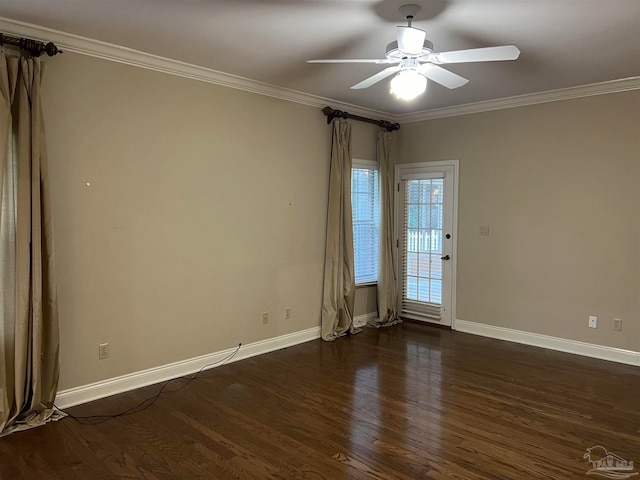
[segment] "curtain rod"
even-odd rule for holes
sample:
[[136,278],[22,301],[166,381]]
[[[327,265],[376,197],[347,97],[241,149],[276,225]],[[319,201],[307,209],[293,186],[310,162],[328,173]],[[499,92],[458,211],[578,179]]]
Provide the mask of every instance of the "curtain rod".
[[343,111],[334,109],[328,106],[322,109],[322,113],[327,116],[327,124],[330,124],[334,118],[347,118],[368,123],[375,124],[385,129],[390,132],[400,129],[400,124],[396,123],[392,123],[388,121],[384,120],[376,120],[356,115]]
[[53,42],[46,43],[32,39],[17,37],[0,33],[0,46],[8,45],[17,48],[31,56],[38,57],[44,53],[51,57],[62,52]]

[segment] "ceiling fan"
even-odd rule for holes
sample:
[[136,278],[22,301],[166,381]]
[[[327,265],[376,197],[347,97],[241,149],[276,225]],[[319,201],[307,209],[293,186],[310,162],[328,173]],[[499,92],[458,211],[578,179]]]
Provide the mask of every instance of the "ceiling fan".
[[396,73],[391,82],[391,93],[402,99],[409,100],[416,97],[425,91],[428,78],[450,89],[461,87],[466,84],[468,80],[439,66],[445,64],[513,60],[519,58],[520,50],[514,45],[510,45],[434,53],[432,41],[426,40],[426,31],[412,27],[412,20],[421,7],[412,3],[398,8],[409,25],[396,27],[397,40],[388,44],[386,50],[386,59],[331,59],[309,60],[308,63],[360,63],[395,64],[352,86],[351,89],[364,89]]

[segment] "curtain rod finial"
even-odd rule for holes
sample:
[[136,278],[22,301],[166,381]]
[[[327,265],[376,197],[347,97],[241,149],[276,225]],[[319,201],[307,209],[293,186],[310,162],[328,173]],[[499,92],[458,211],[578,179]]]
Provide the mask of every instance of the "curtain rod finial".
[[40,41],[27,38],[16,37],[6,34],[0,33],[0,46],[4,45],[8,45],[34,57],[38,57],[45,53],[51,57],[62,52],[53,42],[49,42],[46,44]]
[[327,124],[330,124],[334,118],[345,118],[345,119],[349,118],[349,114],[346,112],[339,110],[334,109],[328,106],[322,109],[322,113],[326,115],[327,117]]
[[63,53],[53,42],[48,42],[44,47],[44,52],[50,57]]

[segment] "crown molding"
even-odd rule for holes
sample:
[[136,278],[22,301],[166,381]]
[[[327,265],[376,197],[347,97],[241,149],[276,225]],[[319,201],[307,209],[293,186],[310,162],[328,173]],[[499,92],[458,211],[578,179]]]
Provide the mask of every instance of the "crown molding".
[[627,78],[542,92],[504,98],[424,111],[401,115],[395,115],[394,121],[400,123],[406,123],[478,113],[559,101],[598,95],[608,94],[640,89],[640,76]]
[[382,118],[402,124],[524,106],[640,89],[640,76],[548,91],[429,110],[407,114],[395,114],[367,108],[253,80],[243,77],[147,53],[125,47],[11,19],[0,17],[0,29],[8,34],[27,37],[47,42],[51,41],[65,51],[107,60],[169,74],[263,95],[304,105],[321,108],[328,105],[357,115]]
[[64,52],[70,52],[187,78],[245,91],[309,106],[322,108],[330,104],[334,108],[345,110],[360,116],[389,117],[388,113],[306,93],[253,80],[243,77],[175,60],[117,45],[11,19],[0,17],[0,30],[8,34],[27,37],[46,42],[53,42]]

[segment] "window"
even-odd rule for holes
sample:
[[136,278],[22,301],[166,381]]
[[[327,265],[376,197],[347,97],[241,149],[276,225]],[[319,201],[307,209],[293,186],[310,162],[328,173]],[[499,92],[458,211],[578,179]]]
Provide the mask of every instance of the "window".
[[379,175],[376,162],[353,159],[351,185],[352,193],[352,211],[354,242],[354,252],[355,284],[373,283],[377,281],[378,269],[379,221]]

